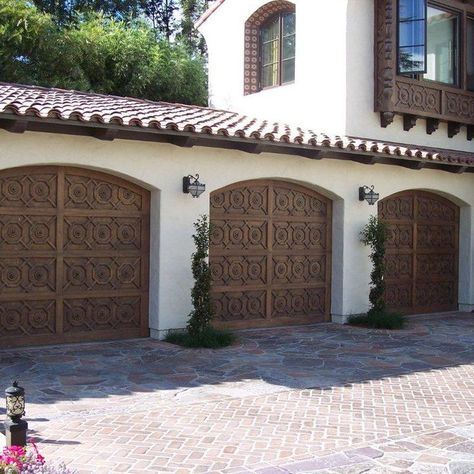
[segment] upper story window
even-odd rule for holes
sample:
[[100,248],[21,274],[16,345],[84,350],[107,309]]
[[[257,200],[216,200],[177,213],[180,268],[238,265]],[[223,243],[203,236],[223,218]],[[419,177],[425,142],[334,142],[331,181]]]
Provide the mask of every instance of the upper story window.
[[[443,3],[420,0],[399,0],[398,5],[398,74],[407,75],[417,78],[458,87],[464,87],[463,80],[463,67],[465,63],[466,75],[466,81],[465,85],[468,90],[473,90],[472,78],[473,74],[474,52],[473,39],[473,19]],[[464,45],[461,40],[465,31],[467,40]]]
[[245,24],[244,47],[244,95],[252,94],[266,88],[274,87],[293,82],[295,78],[295,63],[296,23],[295,4],[288,0],[273,0],[263,5],[248,18]]
[[293,82],[295,78],[295,56],[296,34],[295,28],[296,18],[295,13],[289,12],[287,13],[280,13],[271,18],[268,22],[261,27],[260,34],[260,85],[262,89],[277,86],[288,83]]
[[386,127],[393,123],[396,115],[403,115],[403,130],[408,131],[416,125],[419,119],[425,119],[426,133],[433,134],[439,129],[440,121],[447,124],[447,135],[451,138],[460,133],[465,126],[467,140],[474,140],[474,0],[375,0],[375,107],[375,111],[380,113],[381,126]]

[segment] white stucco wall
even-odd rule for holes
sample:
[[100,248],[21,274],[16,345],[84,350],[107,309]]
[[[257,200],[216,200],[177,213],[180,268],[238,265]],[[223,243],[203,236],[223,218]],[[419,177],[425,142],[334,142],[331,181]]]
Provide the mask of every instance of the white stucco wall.
[[243,92],[244,56],[244,24],[252,14],[270,0],[226,0],[223,5],[200,26],[200,31],[204,34],[209,51],[210,106],[238,111],[254,116],[272,119],[313,129],[317,132],[343,135],[473,152],[474,146],[472,142],[467,141],[465,126],[452,140],[447,137],[446,124],[441,124],[438,131],[431,135],[426,135],[426,122],[421,119],[409,133],[403,130],[401,116],[385,130],[380,125],[379,114],[374,112],[374,0],[335,0],[327,1],[305,0],[294,0],[297,18],[296,75],[295,83],[245,96]]
[[[329,196],[334,201],[333,242],[332,310],[335,321],[344,316],[365,311],[368,306],[368,288],[370,267],[367,249],[359,242],[359,233],[371,213],[376,213],[376,208],[358,200],[358,188],[362,185],[375,185],[382,198],[407,189],[423,189],[441,193],[461,206],[460,271],[460,302],[464,309],[474,309],[474,213],[474,174],[458,175],[441,171],[427,170],[416,171],[388,165],[366,165],[338,160],[312,160],[291,156],[269,154],[253,155],[242,152],[199,147],[181,148],[172,145],[121,140],[106,142],[92,138],[29,132],[19,135],[0,130],[0,169],[23,166],[55,164],[92,168],[120,176],[142,185],[152,192],[151,229],[150,326],[154,334],[167,329],[184,327],[190,308],[190,291],[192,284],[190,257],[193,250],[193,223],[201,213],[209,213],[209,192],[239,181],[262,178],[272,178],[298,182]],[[197,200],[182,193],[182,176],[198,173],[207,186],[206,193]]]

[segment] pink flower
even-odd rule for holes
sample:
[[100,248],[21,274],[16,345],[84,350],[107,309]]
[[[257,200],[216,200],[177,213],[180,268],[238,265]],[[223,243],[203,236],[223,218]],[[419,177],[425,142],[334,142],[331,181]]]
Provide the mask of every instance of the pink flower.
[[9,448],[5,448],[9,453],[10,454],[16,457],[20,457],[25,455],[26,453],[25,449],[23,447],[19,446],[12,446]]

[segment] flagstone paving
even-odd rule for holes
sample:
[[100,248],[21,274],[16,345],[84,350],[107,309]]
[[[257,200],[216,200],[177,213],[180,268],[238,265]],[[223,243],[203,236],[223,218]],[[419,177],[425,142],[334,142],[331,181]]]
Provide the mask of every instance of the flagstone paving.
[[335,473],[342,474],[399,472],[406,473],[474,473],[474,315],[456,313],[411,320],[409,329],[396,332],[367,330],[331,324],[241,332],[237,345],[221,350],[187,350],[151,339],[0,351],[0,382],[5,386],[16,376],[28,392],[27,415],[31,430],[48,457],[63,460],[83,473],[208,473]]

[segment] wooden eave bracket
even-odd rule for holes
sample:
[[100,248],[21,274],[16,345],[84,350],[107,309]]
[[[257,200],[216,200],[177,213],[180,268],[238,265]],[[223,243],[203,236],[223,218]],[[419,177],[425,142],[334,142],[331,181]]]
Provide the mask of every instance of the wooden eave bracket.
[[425,168],[426,164],[424,161],[419,160],[415,161],[409,160],[400,160],[400,166],[410,169],[415,170],[420,170],[424,168]]
[[450,122],[452,121],[448,122],[448,136],[449,138],[453,138],[455,136],[460,132],[461,124],[457,122]]
[[468,124],[466,133],[467,135],[467,140],[472,141],[472,140],[474,137],[474,125],[469,125]]
[[113,141],[118,135],[118,129],[110,128],[102,128],[98,129],[93,129],[91,133],[92,136],[98,139],[106,141]]
[[393,112],[380,112],[381,127],[386,128],[393,123],[395,117],[395,113]]
[[412,129],[412,128],[416,126],[417,118],[415,115],[407,114],[403,114],[403,127],[404,131],[408,131]]
[[439,127],[439,123],[440,123],[439,119],[431,118],[427,118],[426,121],[426,133],[430,135],[437,131]]
[[28,124],[28,119],[15,117],[11,119],[3,119],[5,118],[0,119],[0,128],[1,128],[12,133],[23,133],[26,131]]

